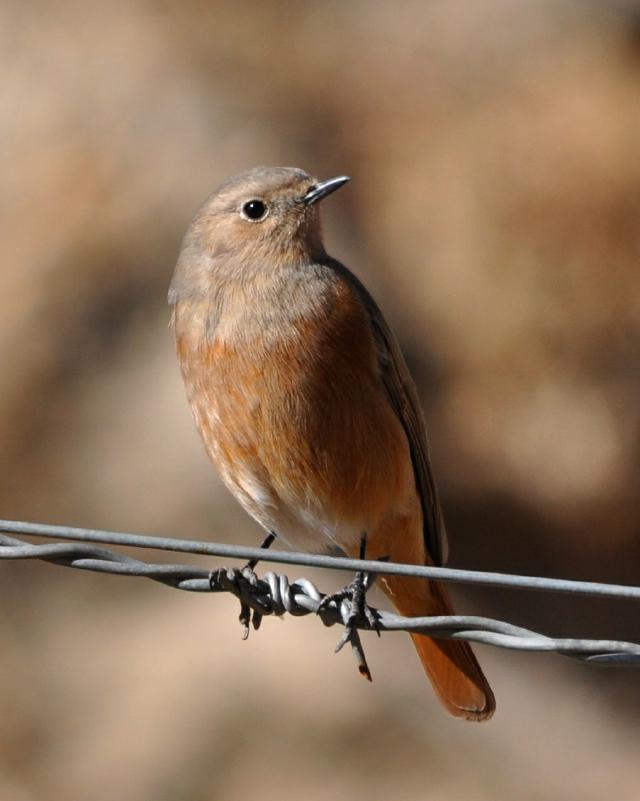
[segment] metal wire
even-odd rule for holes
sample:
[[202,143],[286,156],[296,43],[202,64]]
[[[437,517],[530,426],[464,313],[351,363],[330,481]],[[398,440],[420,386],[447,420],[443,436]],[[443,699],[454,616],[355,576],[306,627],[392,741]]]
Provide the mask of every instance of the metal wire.
[[241,602],[241,620],[247,634],[250,621],[257,629],[263,616],[288,614],[297,615],[318,614],[325,625],[342,624],[353,629],[340,645],[350,640],[364,674],[369,674],[356,630],[405,631],[425,633],[442,638],[460,639],[523,651],[552,651],[578,660],[607,665],[640,665],[640,644],[622,641],[550,637],[500,620],[466,615],[409,618],[372,608],[375,625],[363,615],[353,621],[351,602],[347,596],[326,596],[308,579],[302,578],[290,583],[286,576],[270,572],[259,578],[250,570],[221,568],[215,571],[185,565],[148,563],[92,544],[96,542],[218,556],[367,572],[372,580],[374,574],[394,574],[457,582],[625,599],[640,599],[640,587],[617,585],[411,565],[276,551],[222,544],[2,520],[0,531],[31,536],[74,540],[38,545],[0,533],[0,559],[10,560],[39,559],[59,565],[97,572],[145,577],[177,589],[198,592],[232,592]]
[[413,565],[275,550],[266,551],[259,548],[211,542],[141,535],[136,534],[8,520],[0,520],[0,531],[11,533],[48,538],[57,538],[82,542],[96,542],[124,546],[146,548],[247,560],[255,558],[262,562],[272,562],[330,569],[354,571],[362,570],[372,574],[403,575],[449,582],[615,598],[640,600],[640,587],[633,586],[507,574],[493,572],[465,570],[442,567]]

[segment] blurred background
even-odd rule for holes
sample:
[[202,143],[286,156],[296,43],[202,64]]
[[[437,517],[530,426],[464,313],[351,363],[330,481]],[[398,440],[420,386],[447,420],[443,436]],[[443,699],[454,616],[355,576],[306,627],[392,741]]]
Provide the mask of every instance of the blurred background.
[[[0,296],[0,513],[2,517],[256,544],[262,535],[221,486],[203,453],[184,397],[167,322],[166,292],[184,229],[203,198],[227,176],[257,164],[296,165],[324,178],[346,172],[354,180],[324,207],[328,247],[369,285],[396,330],[422,393],[452,546],[452,566],[632,583],[640,582],[638,486],[640,460],[640,3],[528,0],[274,3],[14,1],[0,4],[1,242]],[[267,621],[242,644],[235,600],[182,594],[148,582],[14,563],[1,565],[0,799],[130,801],[263,797],[447,799],[637,799],[640,674],[630,669],[598,669],[554,657],[477,648],[499,702],[495,719],[482,727],[449,720],[434,699],[406,636],[366,637],[374,685],[361,681],[349,654],[332,655],[338,633],[310,620]],[[557,635],[640,638],[639,609],[627,604],[458,587],[460,610],[501,617]],[[304,571],[328,590],[342,578]]]

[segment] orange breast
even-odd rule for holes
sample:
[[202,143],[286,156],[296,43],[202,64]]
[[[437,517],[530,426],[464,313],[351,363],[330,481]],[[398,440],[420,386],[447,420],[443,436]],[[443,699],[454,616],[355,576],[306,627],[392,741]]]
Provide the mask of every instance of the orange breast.
[[262,504],[278,504],[341,523],[370,527],[415,501],[415,485],[406,437],[378,378],[377,357],[367,314],[347,284],[338,284],[319,310],[284,322],[277,336],[257,337],[246,343],[241,338],[196,336],[188,321],[194,312],[185,307],[176,309],[176,333],[179,358],[194,415],[207,450],[232,489],[240,485],[248,469],[261,488]]

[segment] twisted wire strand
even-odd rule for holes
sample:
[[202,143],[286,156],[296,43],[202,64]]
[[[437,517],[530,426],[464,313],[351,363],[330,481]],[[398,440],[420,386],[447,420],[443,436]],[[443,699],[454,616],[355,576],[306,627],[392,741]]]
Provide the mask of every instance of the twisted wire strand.
[[[188,565],[150,563],[86,542],[60,542],[38,545],[0,533],[0,559],[11,560],[37,559],[72,568],[111,574],[145,577],[177,589],[194,592],[231,592],[240,600],[242,621],[247,634],[250,622],[257,629],[263,616],[290,614],[296,616],[317,614],[326,626],[350,624],[351,605],[348,599],[331,597],[322,605],[326,596],[308,579],[302,578],[290,583],[286,575],[268,572],[260,579],[252,571],[233,568],[221,568],[213,572]],[[640,643],[613,640],[551,637],[504,621],[469,615],[459,615],[409,618],[373,608],[376,632],[404,631],[425,633],[442,638],[461,639],[519,651],[555,652],[574,659],[604,665],[640,665]],[[597,584],[608,589],[606,593],[592,591],[592,583],[549,579],[560,584],[558,591],[602,595],[624,598],[640,597],[640,588]],[[343,638],[339,646],[350,640],[361,670],[367,676],[368,670],[357,631],[375,628],[363,617],[355,620],[355,634]],[[275,552],[209,543],[198,543],[204,547],[213,546],[218,550],[234,548],[234,556],[274,561]],[[39,524],[15,524],[0,520],[0,529],[6,530],[10,525],[35,536]],[[74,533],[77,541],[84,530],[47,526],[45,536],[52,536],[61,530]],[[144,537],[146,547],[158,547],[165,551],[162,538]],[[389,568],[406,568],[410,570],[417,566],[371,562],[387,569],[376,572],[393,572]],[[90,534],[112,540],[130,536],[86,530]],[[368,568],[369,562],[322,557],[355,564],[356,569]],[[541,589],[536,578],[528,588]],[[566,584],[578,585],[579,589],[568,590]],[[477,571],[453,571],[475,575]],[[629,594],[628,590],[637,590],[639,595]],[[184,550],[192,550],[192,543]],[[129,535],[138,540],[140,535]],[[284,553],[288,557],[299,555]],[[616,588],[622,591],[614,595]]]

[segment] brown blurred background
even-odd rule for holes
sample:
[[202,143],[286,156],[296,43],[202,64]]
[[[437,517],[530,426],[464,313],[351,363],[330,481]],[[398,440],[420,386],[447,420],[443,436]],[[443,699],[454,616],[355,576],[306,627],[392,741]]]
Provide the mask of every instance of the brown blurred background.
[[[451,565],[630,583],[640,583],[638,480],[640,463],[640,4],[521,1],[259,3],[13,1],[0,5],[1,271],[0,516],[257,544],[261,534],[220,485],[202,452],[183,394],[169,334],[165,295],[183,230],[200,202],[225,177],[256,164],[298,165],[322,177],[347,172],[354,181],[325,206],[329,248],[368,283],[397,330],[422,393],[452,544]],[[338,633],[312,620],[265,621],[263,631],[241,644],[234,600],[186,595],[146,582],[16,563],[1,565],[0,799],[135,801],[302,797],[306,799],[598,799],[637,800],[639,777],[640,672],[578,665],[557,657],[478,649],[499,699],[492,723],[476,727],[449,720],[434,701],[406,637],[366,638],[375,684],[360,681],[349,654],[331,655]],[[638,606],[460,587],[456,592],[462,610],[501,617],[554,634],[640,638]],[[339,579],[320,574],[324,590]]]

